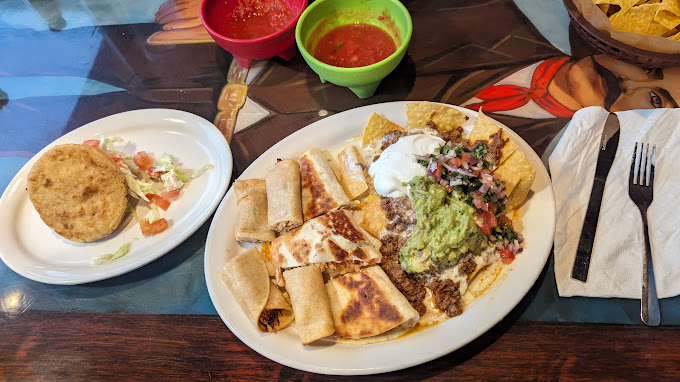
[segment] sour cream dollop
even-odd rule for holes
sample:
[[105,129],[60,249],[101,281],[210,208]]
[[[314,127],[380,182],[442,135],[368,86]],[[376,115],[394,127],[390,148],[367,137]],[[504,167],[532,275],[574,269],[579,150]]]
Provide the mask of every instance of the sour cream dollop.
[[434,149],[444,144],[445,141],[435,136],[427,134],[418,134],[403,137],[383,151],[378,160],[371,164],[368,171],[373,180],[376,192],[382,196],[393,197],[408,196],[408,192],[407,187],[401,184],[409,181],[416,176],[422,176],[426,174],[426,168],[417,162],[414,155],[428,155],[432,153]]

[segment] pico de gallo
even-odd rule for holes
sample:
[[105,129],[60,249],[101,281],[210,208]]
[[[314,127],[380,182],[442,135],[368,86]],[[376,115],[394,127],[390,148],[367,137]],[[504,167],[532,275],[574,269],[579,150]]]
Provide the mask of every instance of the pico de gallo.
[[482,233],[487,236],[489,244],[495,245],[504,263],[510,263],[522,249],[523,238],[515,230],[511,219],[503,214],[506,209],[507,198],[504,181],[498,179],[493,173],[493,160],[488,156],[486,142],[478,141],[471,145],[465,141],[459,144],[447,143],[435,149],[433,153],[428,156],[416,155],[417,162],[426,167],[428,175],[445,188],[448,192],[476,209],[476,223]]

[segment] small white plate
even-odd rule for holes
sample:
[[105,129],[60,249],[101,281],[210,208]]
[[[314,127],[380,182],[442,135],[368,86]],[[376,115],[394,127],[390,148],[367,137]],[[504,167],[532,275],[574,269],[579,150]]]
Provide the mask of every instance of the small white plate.
[[[237,207],[233,190],[229,191],[220,205],[211,224],[206,243],[205,271],[208,290],[217,311],[230,330],[252,349],[270,359],[290,367],[315,373],[349,375],[372,374],[402,369],[426,362],[456,350],[481,335],[497,323],[515,307],[530,289],[542,271],[552,246],[555,223],[555,205],[550,179],[540,159],[527,143],[511,130],[497,122],[505,128],[507,134],[527,156],[537,172],[529,197],[519,211],[521,232],[525,239],[525,249],[504,271],[485,293],[473,301],[462,314],[433,327],[388,342],[366,345],[337,344],[303,347],[294,328],[290,327],[277,333],[263,334],[258,332],[221,278],[221,272],[229,259],[245,249],[235,239],[234,232]],[[336,114],[307,126],[284,139],[266,152],[244,171],[240,179],[263,178],[266,170],[277,158],[298,159],[309,148],[334,149],[352,137],[361,134],[372,113],[376,112],[403,126],[407,124],[405,112],[408,102],[391,102],[362,107]],[[469,133],[478,115],[475,111],[456,107],[471,118],[462,126]]]
[[[0,257],[8,267],[23,276],[36,281],[53,284],[78,284],[110,278],[138,268],[169,252],[196,231],[213,213],[226,191],[231,177],[232,167],[231,151],[224,137],[212,123],[196,115],[182,111],[165,109],[143,109],[116,114],[90,123],[72,131],[53,142],[28,161],[10,183],[0,199],[0,218],[3,228],[0,232]],[[42,221],[30,201],[26,190],[28,174],[34,163],[50,148],[59,144],[73,143],[78,144],[89,139],[98,139],[103,136],[108,137],[116,136],[125,140],[119,147],[125,154],[143,150],[156,155],[166,152],[178,160],[184,169],[198,169],[208,163],[215,167],[183,187],[179,198],[161,215],[168,220],[170,226],[165,232],[147,237],[142,236],[139,226],[128,213],[120,226],[112,235],[92,243],[72,242],[59,236]],[[97,256],[114,252],[126,242],[131,242],[130,252],[120,259],[100,265],[93,265],[89,262]],[[146,207],[137,206],[138,213],[151,215]]]

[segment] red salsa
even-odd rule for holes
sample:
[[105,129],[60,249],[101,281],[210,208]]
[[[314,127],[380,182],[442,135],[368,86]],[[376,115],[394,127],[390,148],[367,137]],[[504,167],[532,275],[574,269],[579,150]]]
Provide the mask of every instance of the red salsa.
[[314,53],[314,57],[321,61],[330,65],[341,67],[359,67],[374,64],[386,58],[396,51],[396,45],[392,37],[382,29],[372,25],[359,23],[340,26],[331,30],[322,37],[317,44]]
[[217,32],[228,37],[236,39],[253,39],[268,36],[284,28],[294,19],[295,15],[285,0],[225,0],[210,2],[206,14],[208,24]]

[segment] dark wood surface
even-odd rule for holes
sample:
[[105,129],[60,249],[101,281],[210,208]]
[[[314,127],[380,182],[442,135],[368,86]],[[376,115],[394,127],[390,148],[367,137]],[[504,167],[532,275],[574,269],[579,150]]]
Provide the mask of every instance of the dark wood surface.
[[[66,313],[29,311],[17,317],[0,316],[0,380],[17,381],[44,380],[247,380],[334,380],[348,378],[317,375],[296,370],[272,362],[247,347],[227,329],[218,316]],[[381,375],[350,378],[354,380],[394,379],[415,380],[492,380],[515,379],[527,380],[580,379],[652,380],[680,378],[680,330],[671,326],[651,328],[640,325],[629,325],[517,322],[508,317],[482,336],[459,350],[420,366]]]

